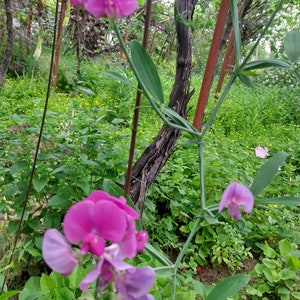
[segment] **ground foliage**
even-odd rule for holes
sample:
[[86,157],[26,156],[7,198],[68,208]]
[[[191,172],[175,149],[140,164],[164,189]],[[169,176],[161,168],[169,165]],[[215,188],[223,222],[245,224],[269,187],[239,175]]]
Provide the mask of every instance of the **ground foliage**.
[[[61,91],[51,93],[50,104],[35,177],[22,231],[22,238],[18,244],[11,267],[9,286],[21,289],[29,275],[40,275],[41,271],[48,272],[43,266],[40,250],[43,230],[51,227],[60,228],[62,217],[71,204],[86,196],[91,190],[102,188],[104,177],[121,184],[124,183],[135,90],[108,78],[103,72],[110,65],[92,66],[86,61],[79,82],[67,92]],[[231,181],[239,181],[249,185],[263,161],[255,156],[254,149],[257,145],[268,147],[271,156],[278,151],[285,151],[289,155],[278,175],[261,197],[271,197],[281,195],[299,196],[300,185],[299,120],[299,89],[257,86],[251,89],[238,84],[232,90],[205,140],[206,146],[205,150],[206,196],[209,203],[218,203],[225,186]],[[299,209],[273,205],[256,209],[238,222],[230,220],[225,212],[213,226],[208,219],[202,222],[199,231],[189,249],[182,265],[182,273],[209,284],[210,268],[225,268],[224,276],[242,270],[250,259],[256,265],[251,286],[245,291],[255,299],[277,299],[284,292],[289,294],[292,299],[298,299],[296,278],[299,274],[299,253],[296,246],[300,244],[299,227]],[[5,267],[9,259],[12,240],[17,228],[31,167],[42,111],[46,81],[42,78],[22,76],[6,80],[1,96],[0,158],[1,166],[1,270]],[[198,156],[196,147],[189,144],[183,134],[173,155],[148,191],[143,218],[144,227],[149,231],[151,243],[165,252],[171,259],[175,257],[191,228],[200,206],[199,197]],[[151,141],[161,124],[151,109],[142,107],[136,158]],[[153,291],[156,299],[165,299],[170,296],[169,279],[160,273]],[[194,299],[197,290],[195,281],[182,278],[183,282],[177,294]],[[146,252],[138,258],[137,264],[159,266]],[[168,67],[161,71],[166,94],[172,88],[168,74]],[[131,81],[135,84],[131,73],[116,63],[116,67]],[[268,263],[273,265],[273,273],[267,274],[263,268]],[[193,76],[192,86],[198,86],[199,76]],[[207,110],[208,114],[215,100],[212,95]],[[191,102],[189,116],[193,115],[194,96]],[[283,244],[292,251],[282,250]]]
[[[13,254],[11,247],[23,206],[35,150],[47,85],[46,81],[50,57],[47,49],[36,63],[25,53],[26,47],[20,47],[12,61],[18,61],[22,51],[22,68],[11,72],[0,95],[0,182],[1,274],[9,269],[8,288],[23,290],[20,296],[21,300],[42,288],[54,291],[53,299],[73,299],[81,295],[77,285],[89,269],[78,268],[72,277],[65,278],[49,271],[43,262],[40,251],[43,231],[48,228],[61,228],[61,221],[67,209],[95,189],[103,189],[103,179],[109,179],[123,186],[126,171],[134,103],[136,83],[124,60],[120,60],[119,53],[103,54],[83,61],[80,75],[76,74],[76,59],[68,47],[61,58],[56,91],[51,93],[45,128],[29,203],[25,215],[21,238]],[[259,145],[268,148],[271,156],[279,151],[284,151],[289,155],[271,184],[259,197],[300,196],[300,154],[299,150],[300,122],[299,86],[289,73],[278,74],[274,77],[272,72],[261,72],[255,81],[257,87],[250,89],[238,83],[234,86],[205,139],[205,179],[207,204],[217,204],[227,184],[232,181],[239,181],[250,185],[256,173],[265,160],[255,157],[254,148]],[[271,205],[264,207],[255,207],[254,211],[237,222],[232,220],[224,212],[217,220],[208,218],[201,222],[199,229],[184,258],[179,274],[178,298],[199,299],[203,289],[200,281],[207,285],[213,284],[221,278],[237,272],[250,272],[252,280],[242,294],[232,299],[299,299],[300,237],[299,207]],[[150,243],[174,260],[193,225],[200,208],[198,167],[199,161],[197,148],[183,134],[172,156],[148,191],[142,221],[150,236]],[[170,92],[175,66],[166,53],[165,45],[171,42],[170,18],[166,15],[163,19],[156,20],[158,24],[162,23],[169,34],[160,38],[165,43],[157,43],[153,51],[159,66],[166,100]],[[144,100],[142,104],[136,159],[151,142],[161,126],[161,122]],[[170,299],[171,280],[169,274],[158,272],[157,280],[152,292],[156,299]],[[160,263],[145,251],[135,260],[135,264],[159,267]],[[199,91],[200,75],[196,72],[204,67],[196,54],[191,88]],[[108,70],[116,70],[127,78],[132,86],[121,84],[104,74]],[[192,119],[197,95],[193,96],[189,105],[188,118]],[[213,94],[206,109],[207,116],[212,111],[215,100]],[[207,41],[207,34],[204,30],[197,39]],[[262,86],[262,77],[270,86]],[[8,265],[12,256],[12,264]]]

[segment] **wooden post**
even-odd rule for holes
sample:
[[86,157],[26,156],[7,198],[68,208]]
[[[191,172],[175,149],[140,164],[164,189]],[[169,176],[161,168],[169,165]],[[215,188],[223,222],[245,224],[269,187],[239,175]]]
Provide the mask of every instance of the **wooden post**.
[[209,54],[203,79],[197,105],[195,114],[193,122],[193,126],[200,132],[202,126],[204,114],[204,110],[206,106],[210,91],[213,82],[214,76],[214,70],[217,60],[218,56],[218,52],[228,13],[229,7],[229,0],[222,0],[217,20]]

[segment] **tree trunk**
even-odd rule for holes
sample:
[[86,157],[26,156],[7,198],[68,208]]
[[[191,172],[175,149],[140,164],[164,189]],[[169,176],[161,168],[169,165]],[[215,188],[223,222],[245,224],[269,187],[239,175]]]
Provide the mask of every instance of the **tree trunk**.
[[0,65],[0,88],[1,90],[3,84],[5,72],[10,60],[12,51],[13,39],[13,21],[11,5],[11,1],[9,0],[4,0],[6,15],[7,38],[7,41],[6,50],[3,57],[2,62]]
[[[191,34],[187,25],[192,18],[195,5],[198,0],[177,0],[175,3],[175,13],[177,40],[177,48],[176,71],[175,81],[169,99],[169,107],[172,108],[182,116],[186,118],[186,112],[187,104],[194,92],[189,92],[192,55],[192,51]],[[130,195],[135,204],[142,210],[143,208],[145,192],[148,186],[153,183],[158,173],[168,160],[172,153],[176,143],[181,133],[179,130],[163,125],[160,131],[152,143],[148,147],[142,155],[137,161],[133,167],[132,174],[132,183],[130,191]],[[186,20],[185,24],[179,21],[183,16]]]

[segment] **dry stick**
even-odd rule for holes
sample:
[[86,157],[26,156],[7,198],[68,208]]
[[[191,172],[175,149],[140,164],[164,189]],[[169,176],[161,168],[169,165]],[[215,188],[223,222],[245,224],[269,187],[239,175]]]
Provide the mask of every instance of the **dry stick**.
[[234,55],[234,36],[233,31],[232,29],[230,36],[226,52],[223,63],[219,78],[218,83],[216,89],[216,93],[215,98],[218,99],[218,94],[220,93],[223,83],[225,76],[229,74],[233,67]]
[[76,18],[76,28],[77,32],[76,43],[76,47],[77,65],[77,74],[79,77],[81,70],[81,42],[82,26],[82,20],[79,21],[80,17],[80,9],[78,6],[75,10]]
[[155,30],[152,37],[149,49],[149,55],[153,54],[152,53],[153,48],[155,39],[157,32],[157,30]]
[[[123,43],[125,44],[127,43],[128,35],[128,21],[129,17],[127,17],[126,22],[126,26],[125,33],[123,35]],[[122,47],[120,47],[119,60],[122,61],[123,59],[127,59],[124,54],[123,51]]]
[[52,75],[52,87],[55,88],[56,86],[58,71],[59,61],[62,38],[63,28],[63,23],[65,16],[66,8],[67,4],[67,0],[62,0],[61,8],[60,13],[60,17],[58,27],[57,40],[55,54],[55,58],[53,66]]
[[[47,91],[45,101],[42,119],[37,143],[31,173],[27,190],[23,206],[22,212],[18,226],[14,241],[12,247],[12,249],[8,265],[12,264],[13,255],[16,248],[17,243],[20,236],[22,224],[23,222],[26,209],[28,203],[34,175],[37,163],[37,159],[40,147],[46,116],[50,93],[51,87],[52,70],[53,66],[55,46],[56,42],[56,26],[58,17],[59,0],[56,1],[55,21],[53,29],[54,30],[52,47],[52,51],[50,67],[49,74]],[[5,285],[7,280],[8,272],[6,272],[1,289],[1,294],[3,293]]]
[[[133,163],[135,146],[136,142],[137,128],[138,127],[139,115],[141,100],[141,94],[139,86],[138,89],[136,96],[136,100],[133,120],[131,140],[129,154],[127,170],[124,189],[126,194],[129,195],[130,191],[131,180],[132,174],[132,167]],[[147,0],[146,8],[146,12],[144,28],[143,42],[143,46],[146,50],[148,42],[149,38],[149,31],[151,19],[152,0]]]
[[206,106],[210,91],[213,82],[214,74],[214,69],[217,59],[218,55],[218,51],[224,29],[229,8],[229,0],[222,0],[217,20],[213,38],[208,58],[204,75],[200,92],[193,122],[193,126],[200,132],[203,122],[204,110]]

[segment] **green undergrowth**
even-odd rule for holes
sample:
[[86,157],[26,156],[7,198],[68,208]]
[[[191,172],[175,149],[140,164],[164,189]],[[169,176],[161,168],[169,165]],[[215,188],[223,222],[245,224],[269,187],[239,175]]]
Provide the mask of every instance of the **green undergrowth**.
[[[101,188],[104,177],[123,185],[126,170],[136,89],[136,83],[131,74],[125,67],[119,65],[119,71],[132,83],[132,87],[116,82],[103,73],[103,68],[86,63],[82,67],[82,72],[75,85],[66,92],[60,88],[50,93],[49,106],[34,180],[20,240],[15,253],[10,276],[11,281],[26,268],[27,275],[40,275],[41,270],[35,266],[42,260],[40,253],[42,234],[45,229],[52,227],[60,228],[65,211],[75,202],[89,194],[91,190]],[[237,83],[232,89],[204,141],[206,198],[209,204],[217,204],[229,182],[238,181],[250,186],[254,176],[266,159],[256,158],[254,150],[257,145],[269,148],[270,157],[278,151],[284,151],[289,155],[271,184],[259,197],[300,196],[300,148],[299,89],[256,86],[251,89]],[[247,214],[239,221],[232,221],[225,211],[213,225],[209,219],[201,221],[199,229],[183,261],[182,268],[194,278],[199,266],[210,265],[214,268],[224,264],[233,274],[242,268],[245,259],[272,259],[276,270],[280,272],[277,262],[284,261],[286,266],[290,266],[290,257],[300,260],[296,249],[300,242],[299,229],[300,225],[299,208],[270,205],[266,207],[256,207],[251,214]],[[9,252],[22,210],[38,136],[47,86],[46,80],[41,78],[21,76],[16,78],[7,78],[0,96],[0,181],[1,269],[5,268],[9,260]],[[174,261],[200,210],[199,167],[198,151],[185,134],[180,138],[174,153],[153,184],[147,191],[143,221],[149,233],[150,243],[161,249]],[[141,154],[158,132],[161,122],[154,113],[143,98],[135,159]],[[254,288],[248,291],[254,297],[271,297],[271,291],[283,292],[289,289],[291,295],[297,289],[289,277],[285,285],[263,276],[262,266],[256,270]],[[170,292],[167,276],[161,275],[157,281],[153,291],[157,299],[167,299]],[[182,278],[182,286],[177,293],[183,297],[194,300],[193,282]],[[166,100],[171,89],[170,71],[161,71]],[[145,253],[139,257],[137,264],[157,263]],[[188,118],[192,120],[197,98],[196,92],[191,100]],[[280,251],[280,245],[288,243],[281,240],[287,240],[294,252]],[[206,109],[206,117],[211,112],[216,101],[212,96]],[[198,89],[199,77],[193,77],[192,88]],[[276,255],[268,255],[265,244],[275,250]],[[299,277],[297,267],[294,272]],[[158,291],[164,286],[163,292]]]

